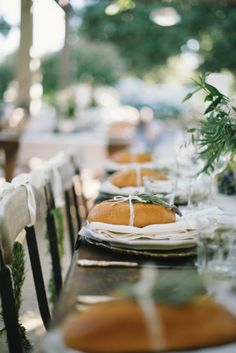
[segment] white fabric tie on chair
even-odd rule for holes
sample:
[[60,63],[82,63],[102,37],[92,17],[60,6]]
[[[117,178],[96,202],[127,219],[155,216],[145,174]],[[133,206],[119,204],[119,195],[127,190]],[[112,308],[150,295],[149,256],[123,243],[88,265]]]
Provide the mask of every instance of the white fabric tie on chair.
[[31,185],[30,184],[30,174],[25,173],[18,176],[13,179],[11,183],[6,182],[0,189],[0,198],[2,198],[9,194],[11,191],[21,186],[25,187],[27,191],[27,201],[30,218],[30,222],[27,226],[31,226],[35,224],[36,220],[36,203],[34,193]]
[[14,178],[11,183],[14,187],[15,188],[16,188],[20,186],[24,186],[26,188],[27,192],[27,200],[28,208],[30,216],[30,222],[27,226],[31,226],[35,225],[36,219],[36,203],[35,196],[33,191],[32,186],[30,183],[30,178],[31,176],[32,175],[24,173],[26,174],[22,174]]
[[50,173],[52,173],[52,180],[53,178],[52,185],[53,193],[55,201],[56,207],[60,208],[64,206],[64,201],[62,197],[63,189],[63,187],[60,172],[59,174],[58,167],[60,167],[65,161],[65,154],[62,152],[58,154],[58,155],[51,159],[47,161],[45,161],[41,168],[44,174],[45,182],[47,182],[50,178]]

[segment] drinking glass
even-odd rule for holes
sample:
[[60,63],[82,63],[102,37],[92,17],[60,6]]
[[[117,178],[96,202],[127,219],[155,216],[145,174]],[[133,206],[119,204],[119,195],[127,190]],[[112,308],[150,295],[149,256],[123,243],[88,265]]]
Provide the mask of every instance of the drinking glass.
[[214,203],[213,200],[214,185],[215,181],[217,175],[224,171],[228,164],[230,159],[230,154],[226,153],[226,154],[221,155],[218,160],[213,163],[214,170],[210,175],[209,191],[208,192],[207,204],[211,205],[212,204]]
[[197,218],[197,265],[199,273],[206,275],[234,277],[236,276],[236,223],[235,218],[236,214],[226,213],[228,214],[211,214],[203,216]]
[[154,177],[145,176],[143,177],[144,185],[144,189],[145,193],[150,193],[158,196],[163,198],[167,202],[170,204],[173,204],[175,199],[177,184],[177,178],[175,177],[170,177],[169,176],[167,180],[161,180]]
[[194,147],[189,145],[190,146],[184,147],[185,146],[180,147],[177,153],[177,168],[179,176],[185,178],[187,181],[187,208],[190,209],[193,207],[192,202],[192,195],[193,177],[197,178],[197,173],[200,171],[201,167],[200,161],[197,158],[196,151]]

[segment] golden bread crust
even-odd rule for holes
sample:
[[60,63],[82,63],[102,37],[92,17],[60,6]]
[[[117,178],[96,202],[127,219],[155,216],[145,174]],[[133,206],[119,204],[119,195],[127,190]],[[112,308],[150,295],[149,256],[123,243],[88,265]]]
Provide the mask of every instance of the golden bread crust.
[[[110,224],[123,225],[130,225],[130,208],[128,202],[104,201],[103,202],[94,207],[90,212],[88,216],[88,222],[101,222]],[[172,223],[176,221],[176,217],[174,211],[165,207],[161,205],[138,203],[133,203],[134,213],[134,227],[144,227],[148,225],[155,224],[159,224]]]
[[109,177],[108,180],[114,185],[120,188],[126,187],[129,186],[142,186],[144,185],[143,181],[143,177],[145,176],[152,177],[158,180],[165,180],[169,179],[162,173],[158,171],[143,169],[140,170],[140,184],[137,175],[137,171],[134,169],[130,169],[128,170],[120,171],[116,172]]
[[144,163],[152,161],[152,158],[150,154],[148,153],[136,153],[132,154],[131,152],[124,150],[125,151],[120,151],[113,154],[111,158],[111,160],[117,163],[125,163],[123,164],[130,163]]
[[[77,313],[68,320],[64,328],[64,342],[68,347],[86,352],[95,353],[110,353],[151,352],[153,349],[144,316],[138,304],[133,301],[125,300],[120,300],[104,304],[99,304],[83,313]],[[179,305],[155,304],[161,320],[165,346],[163,350],[177,350],[190,349],[218,345],[235,341],[236,337],[236,317],[225,309],[225,308],[209,299],[191,301],[191,303]]]

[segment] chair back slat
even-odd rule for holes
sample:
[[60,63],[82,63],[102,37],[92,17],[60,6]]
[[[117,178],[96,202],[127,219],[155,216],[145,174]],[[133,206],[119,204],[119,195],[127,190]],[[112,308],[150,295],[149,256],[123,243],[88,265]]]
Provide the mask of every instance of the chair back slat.
[[[31,220],[28,203],[28,192],[25,186],[20,186],[9,191],[0,201],[0,239],[1,245],[0,250],[4,250],[4,254],[0,253],[0,289],[3,317],[6,329],[8,340],[8,344],[10,353],[22,352],[21,339],[19,331],[18,316],[13,290],[13,286],[10,269],[6,264],[5,257],[6,244],[8,245],[7,253],[11,253],[12,259],[14,255],[12,252],[13,242],[19,239],[18,235],[26,227],[26,236],[34,282],[39,307],[42,319],[46,328],[47,328],[50,320],[50,315],[44,283],[35,234],[33,226],[27,227],[31,222]],[[37,215],[38,203],[38,192],[33,186],[32,189],[36,203],[36,213]]]
[[70,160],[66,160],[58,167],[58,171],[59,173],[61,178],[63,191],[71,189],[72,185],[73,185],[73,177],[75,173],[74,167],[73,166]]
[[17,348],[17,352],[23,353],[23,349],[22,347],[20,334],[18,326],[18,315],[16,309],[14,298],[13,288],[12,283],[10,269],[6,266],[5,266],[2,252],[0,251],[1,264],[0,269],[0,293],[2,308],[2,312],[4,320],[7,336],[8,345],[10,353],[15,353]]
[[30,226],[32,227],[27,227],[25,228],[26,232],[26,239],[28,247],[30,260],[31,264],[34,281],[36,289],[36,293],[40,312],[45,328],[47,329],[51,319],[51,317],[48,303],[47,298],[43,277],[39,254],[36,238],[34,227]]

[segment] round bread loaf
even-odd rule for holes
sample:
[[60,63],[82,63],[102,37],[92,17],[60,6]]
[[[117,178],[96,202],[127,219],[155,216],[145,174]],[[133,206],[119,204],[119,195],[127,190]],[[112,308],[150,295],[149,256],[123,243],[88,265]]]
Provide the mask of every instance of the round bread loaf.
[[[139,305],[133,301],[129,300],[121,300],[97,305],[83,313],[75,313],[66,323],[64,329],[64,342],[70,348],[84,352],[95,353],[106,353],[155,352],[151,337],[142,311]],[[162,351],[191,349],[217,345],[228,343],[236,340],[236,317],[225,309],[225,308],[209,299],[204,298],[193,301],[187,304],[175,305],[159,304],[155,304],[162,324],[163,344]]]
[[124,150],[125,151],[120,151],[113,154],[111,158],[111,160],[117,163],[125,163],[123,164],[130,163],[143,163],[152,161],[152,158],[150,154],[148,153],[131,153],[130,151]]
[[[108,201],[104,201],[94,207],[90,212],[88,216],[88,222],[101,222],[110,224],[123,225],[130,225],[130,207],[128,202],[119,202],[110,200]],[[137,202],[132,203],[134,211],[134,219],[133,226],[138,227],[144,227],[148,225],[155,224],[159,224],[172,223],[176,221],[176,217],[174,211],[161,205],[141,203]]]
[[152,177],[158,180],[167,180],[168,178],[162,173],[158,171],[143,169],[140,170],[140,173],[134,169],[128,169],[130,170],[125,170],[116,172],[108,179],[112,184],[120,188],[130,186],[143,186],[143,177],[145,176]]

